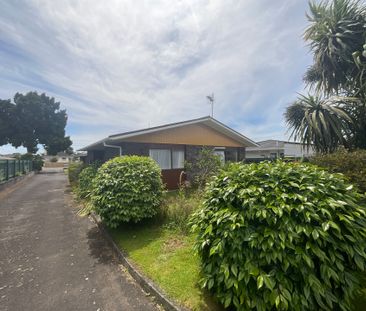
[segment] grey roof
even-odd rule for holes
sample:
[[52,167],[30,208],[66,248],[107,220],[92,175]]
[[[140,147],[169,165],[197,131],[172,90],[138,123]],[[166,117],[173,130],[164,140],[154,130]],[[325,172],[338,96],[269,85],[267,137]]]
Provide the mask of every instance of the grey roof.
[[294,142],[279,140],[273,140],[269,139],[271,140],[266,140],[257,142],[258,147],[249,147],[245,150],[249,151],[266,150],[272,150],[283,149],[285,146],[285,144],[291,144],[300,145],[302,146],[303,144],[299,142]]

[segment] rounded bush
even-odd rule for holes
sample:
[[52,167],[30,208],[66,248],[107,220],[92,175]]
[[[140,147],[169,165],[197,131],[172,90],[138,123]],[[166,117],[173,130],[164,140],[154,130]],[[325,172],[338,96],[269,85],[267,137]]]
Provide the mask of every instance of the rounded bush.
[[96,212],[108,226],[115,227],[124,222],[138,222],[143,219],[151,217],[155,215],[161,202],[162,192],[161,170],[155,161],[148,157],[132,156],[124,156],[115,158],[103,164],[99,169],[93,183],[93,189],[92,200]]
[[360,205],[361,196],[339,175],[329,173],[309,164],[278,162],[273,163],[245,164],[232,164],[218,175],[207,187],[202,210],[195,213],[192,218],[193,228],[199,235],[195,246],[201,258],[201,267],[203,275],[203,286],[213,292],[226,307],[231,305],[240,310],[335,310],[348,310],[351,304],[350,300],[359,287],[359,279],[365,266],[366,228],[365,207]]

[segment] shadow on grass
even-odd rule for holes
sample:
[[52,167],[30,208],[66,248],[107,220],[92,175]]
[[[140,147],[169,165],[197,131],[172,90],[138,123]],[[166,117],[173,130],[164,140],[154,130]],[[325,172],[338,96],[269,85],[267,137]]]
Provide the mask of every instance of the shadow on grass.
[[158,218],[151,218],[153,219],[148,219],[136,224],[132,223],[121,224],[118,228],[107,228],[112,237],[124,252],[128,255],[128,253],[139,249],[144,248],[153,242],[159,239],[163,234],[164,229],[162,228],[162,224]]
[[223,305],[217,301],[217,300],[210,292],[206,290],[202,290],[198,283],[197,285],[196,283],[196,288],[200,290],[202,294],[202,301],[205,303],[201,303],[200,306],[200,310],[219,311],[224,311],[224,310],[228,311],[235,310],[229,308],[225,309]]

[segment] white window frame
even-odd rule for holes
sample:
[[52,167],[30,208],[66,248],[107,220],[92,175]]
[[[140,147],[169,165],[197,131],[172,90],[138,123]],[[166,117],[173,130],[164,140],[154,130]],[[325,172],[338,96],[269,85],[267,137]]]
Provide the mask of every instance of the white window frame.
[[[170,169],[172,165],[171,161],[172,159],[171,154],[171,150],[169,149],[157,148],[153,148],[149,150],[149,154],[150,158],[154,159],[158,164],[159,166],[162,170],[169,169]],[[168,152],[169,154],[169,156],[167,158],[169,159],[169,163],[165,166],[166,165],[162,166],[161,163],[162,165],[161,161],[159,164],[159,159],[155,159],[153,155],[156,152],[160,152],[158,151],[163,152]]]
[[[180,169],[184,169],[185,156],[185,152],[184,149],[174,148],[150,148],[149,151],[149,156],[157,162],[159,166],[162,170]],[[162,167],[160,163],[155,159],[154,159],[153,154],[154,151],[168,151],[170,156],[169,159],[169,165],[165,167]],[[183,154],[183,162],[177,165],[179,167],[175,167],[173,159],[173,154],[176,152],[182,152]]]
[[[172,149],[171,152],[171,158],[172,156],[171,164],[171,168],[174,169],[184,169],[185,155],[185,154],[184,150],[180,149]],[[180,164],[179,161],[177,165],[175,165],[174,160],[174,154],[176,153],[180,153],[178,154],[182,155],[182,160],[183,160]]]

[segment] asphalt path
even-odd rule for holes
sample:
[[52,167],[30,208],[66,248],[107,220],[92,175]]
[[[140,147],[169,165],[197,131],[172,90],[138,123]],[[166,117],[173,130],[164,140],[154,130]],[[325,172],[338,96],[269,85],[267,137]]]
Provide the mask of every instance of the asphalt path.
[[65,174],[58,170],[35,175],[21,182],[11,191],[0,196],[0,311],[51,310],[60,311],[87,310],[104,311],[125,310],[157,310],[158,308],[153,302],[131,278],[118,262],[113,252],[93,221],[87,217],[79,217],[72,201]]

